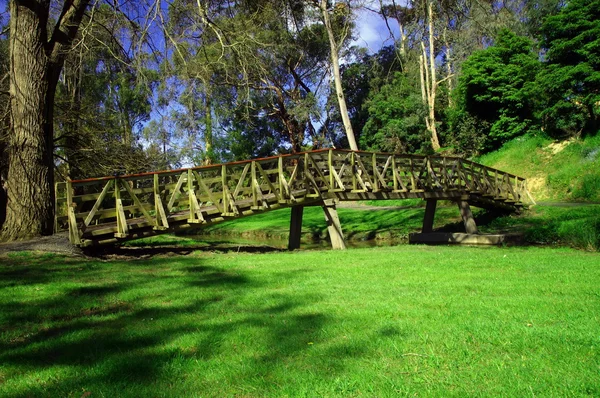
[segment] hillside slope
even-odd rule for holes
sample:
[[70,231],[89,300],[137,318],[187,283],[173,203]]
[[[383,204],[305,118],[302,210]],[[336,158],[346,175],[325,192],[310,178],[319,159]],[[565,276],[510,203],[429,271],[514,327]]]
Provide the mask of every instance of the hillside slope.
[[527,178],[529,190],[537,201],[569,201],[600,202],[600,133],[595,136],[558,142],[538,136],[528,136],[520,137],[504,145],[500,150],[480,157],[477,161],[489,166],[494,167]]

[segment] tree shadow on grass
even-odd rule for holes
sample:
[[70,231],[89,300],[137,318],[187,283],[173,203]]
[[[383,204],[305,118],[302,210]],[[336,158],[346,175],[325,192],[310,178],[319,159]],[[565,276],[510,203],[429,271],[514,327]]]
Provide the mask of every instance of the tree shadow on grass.
[[262,253],[279,252],[284,251],[284,249],[263,245],[238,244],[226,241],[216,241],[207,243],[199,241],[197,245],[188,245],[181,247],[175,242],[171,244],[166,244],[162,243],[156,246],[147,245],[139,246],[110,246],[86,249],[85,254],[90,257],[98,259],[107,260],[148,259],[157,256],[187,256],[198,251],[204,252],[227,253],[231,252],[242,253]]
[[[197,258],[180,259],[175,267],[169,258],[158,258],[148,262],[114,262],[86,265],[79,263],[65,263],[59,256],[32,272],[24,272],[30,265],[24,263],[11,266],[11,272],[0,273],[3,286],[14,287],[0,302],[0,386],[0,395],[8,397],[27,396],[81,396],[83,390],[109,396],[170,395],[169,384],[194,374],[194,385],[203,385],[203,370],[210,361],[231,355],[228,351],[241,335],[260,336],[261,344],[256,343],[257,355],[246,361],[246,370],[239,374],[229,370],[233,363],[217,371],[223,372],[222,381],[233,383],[251,382],[255,374],[268,375],[277,364],[289,361],[310,347],[309,342],[325,339],[320,333],[330,320],[327,315],[305,309],[320,298],[311,293],[297,294],[270,293],[268,301],[243,300],[269,288],[258,276],[230,269],[205,265]],[[150,267],[156,270],[153,276],[143,272],[142,267]],[[294,283],[294,275],[288,272],[285,277],[287,282]],[[241,344],[254,345],[254,341],[241,339]],[[38,284],[42,289],[39,297],[34,295]]]

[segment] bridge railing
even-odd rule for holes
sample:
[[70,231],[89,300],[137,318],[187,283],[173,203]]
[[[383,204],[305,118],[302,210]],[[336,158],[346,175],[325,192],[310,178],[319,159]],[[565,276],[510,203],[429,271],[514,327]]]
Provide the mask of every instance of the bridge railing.
[[528,196],[525,179],[460,158],[389,154],[329,149],[253,160],[175,170],[62,182],[56,185],[56,231],[69,230],[71,241],[77,243],[103,235],[125,238],[131,234],[133,229],[145,228],[157,231],[171,229],[183,225],[201,224],[249,214],[256,211],[281,206],[290,206],[334,196],[339,193],[368,193],[387,192],[399,194],[410,194],[417,198],[422,193],[440,192],[452,196],[454,191],[476,195],[510,203],[526,203]]

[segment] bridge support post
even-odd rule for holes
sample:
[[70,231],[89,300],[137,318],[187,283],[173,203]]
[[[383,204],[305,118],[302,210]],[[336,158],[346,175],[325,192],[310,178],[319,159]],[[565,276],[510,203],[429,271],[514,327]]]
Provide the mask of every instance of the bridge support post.
[[304,206],[295,206],[291,208],[291,213],[290,228],[288,246],[288,250],[294,250],[300,248],[301,236],[302,222]]
[[431,233],[433,230],[433,226],[436,208],[437,206],[437,199],[426,199],[426,205],[423,222],[422,233]]
[[338,215],[336,207],[336,202],[333,200],[325,200],[322,207],[324,211],[327,224],[328,228],[328,232],[333,249],[342,250],[346,249],[346,247],[340,221]]
[[465,228],[466,234],[478,234],[478,230],[469,205],[466,200],[459,200],[457,202]]

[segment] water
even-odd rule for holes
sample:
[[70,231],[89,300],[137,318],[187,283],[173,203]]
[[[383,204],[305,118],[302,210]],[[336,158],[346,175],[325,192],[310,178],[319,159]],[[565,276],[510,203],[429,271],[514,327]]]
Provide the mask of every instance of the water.
[[[226,236],[221,237],[204,235],[189,235],[188,238],[194,239],[200,242],[206,243],[211,246],[220,247],[228,247],[233,248],[237,247],[263,249],[266,251],[273,250],[287,250],[288,243],[287,239],[266,239],[262,238],[258,239],[241,238]],[[347,240],[345,245],[349,248],[362,248],[394,246],[407,243],[401,240]],[[327,250],[331,248],[330,240],[310,241],[302,240],[300,250]]]

